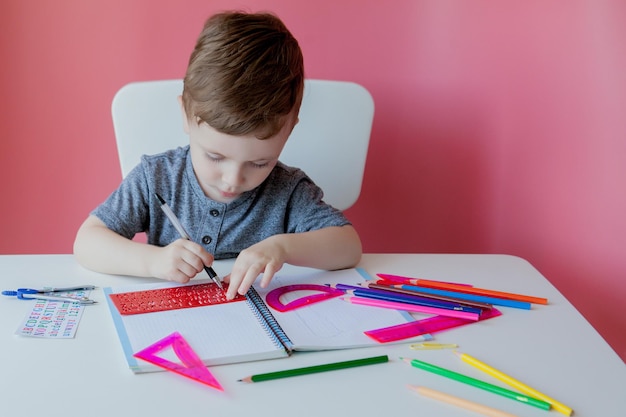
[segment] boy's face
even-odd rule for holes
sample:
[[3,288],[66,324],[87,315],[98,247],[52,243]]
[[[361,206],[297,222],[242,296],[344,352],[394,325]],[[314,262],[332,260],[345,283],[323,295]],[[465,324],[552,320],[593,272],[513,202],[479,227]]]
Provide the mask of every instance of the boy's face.
[[233,201],[244,192],[254,189],[266,179],[278,161],[279,156],[294,126],[294,122],[287,122],[279,133],[271,138],[260,140],[253,135],[245,136],[232,136],[217,131],[206,123],[199,123],[188,120],[184,114],[185,131],[189,134],[191,159],[198,182],[206,195],[216,201],[226,203]]

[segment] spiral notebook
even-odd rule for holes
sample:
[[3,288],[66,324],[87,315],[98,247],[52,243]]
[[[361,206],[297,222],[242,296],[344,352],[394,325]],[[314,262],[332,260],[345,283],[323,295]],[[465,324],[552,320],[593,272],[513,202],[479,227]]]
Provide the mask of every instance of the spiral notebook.
[[[170,309],[139,314],[122,314],[110,295],[182,287],[172,283],[142,284],[124,287],[109,287],[104,289],[110,310],[129,368],[136,373],[158,371],[162,369],[134,357],[134,353],[143,349],[174,332],[179,332],[207,366],[277,358],[289,356],[293,351],[343,349],[376,345],[377,342],[365,335],[364,331],[404,323],[413,319],[410,315],[392,310],[352,305],[338,298],[328,299],[312,305],[285,312],[276,311],[265,303],[266,294],[275,288],[298,283],[315,284],[356,284],[370,278],[365,271],[358,269],[335,271],[324,271],[304,269],[305,273],[291,274],[287,272],[276,274],[268,288],[251,288],[244,300],[235,302],[217,302],[209,305]],[[430,336],[424,335],[415,340],[428,340]],[[295,299],[303,294],[292,294]],[[194,282],[189,285],[197,285],[203,282]]]

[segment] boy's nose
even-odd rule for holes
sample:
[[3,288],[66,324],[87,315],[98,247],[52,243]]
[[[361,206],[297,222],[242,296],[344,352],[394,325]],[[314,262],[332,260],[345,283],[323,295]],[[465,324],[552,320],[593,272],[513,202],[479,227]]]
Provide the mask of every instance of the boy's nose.
[[235,187],[241,185],[244,181],[243,169],[239,166],[232,166],[224,170],[222,177],[223,182],[231,186]]

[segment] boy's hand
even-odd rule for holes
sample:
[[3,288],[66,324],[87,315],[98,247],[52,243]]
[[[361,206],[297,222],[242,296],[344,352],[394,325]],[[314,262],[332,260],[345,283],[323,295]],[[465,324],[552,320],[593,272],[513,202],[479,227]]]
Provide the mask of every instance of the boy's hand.
[[149,261],[152,272],[151,276],[171,281],[182,283],[187,283],[199,273],[204,270],[205,265],[209,266],[213,263],[214,257],[197,243],[183,239],[179,239],[164,247],[157,248]]
[[279,238],[275,236],[258,243],[242,251],[237,258],[230,274],[225,279],[229,284],[227,295],[227,299],[231,300],[238,294],[245,295],[258,276],[262,273],[261,287],[266,288],[276,272],[280,270],[285,262],[285,252],[282,247],[278,244]]

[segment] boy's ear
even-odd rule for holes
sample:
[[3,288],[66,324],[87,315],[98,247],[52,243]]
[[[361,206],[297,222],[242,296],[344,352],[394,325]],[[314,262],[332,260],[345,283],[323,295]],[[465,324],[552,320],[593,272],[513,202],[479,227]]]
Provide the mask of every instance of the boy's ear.
[[183,104],[182,95],[178,95],[178,100],[180,107],[182,115],[183,123],[183,128],[185,133],[188,134],[190,133],[189,124],[189,120],[187,116],[186,111]]

